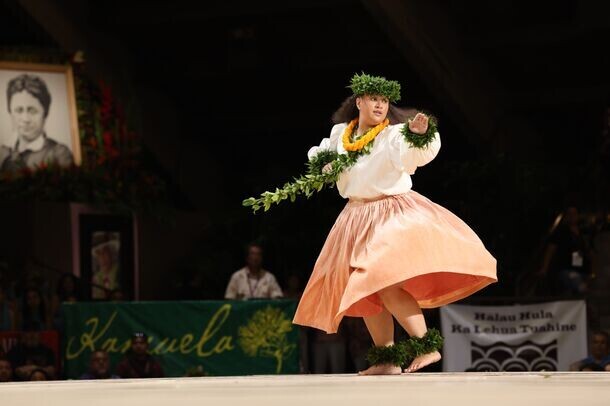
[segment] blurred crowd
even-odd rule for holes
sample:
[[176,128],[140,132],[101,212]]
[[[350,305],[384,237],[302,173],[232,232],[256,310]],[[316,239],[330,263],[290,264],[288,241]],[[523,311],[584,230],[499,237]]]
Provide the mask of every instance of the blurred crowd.
[[[0,348],[0,382],[62,379],[60,356],[44,343],[43,336],[49,331],[63,332],[61,304],[85,300],[81,280],[72,274],[61,274],[51,290],[49,282],[34,278],[18,283],[0,279],[0,333],[13,332],[13,338],[3,341],[4,345]],[[576,207],[568,207],[550,228],[536,271],[531,273],[532,278],[523,280],[530,286],[544,286],[544,294],[562,298],[568,297],[585,298],[596,294],[607,298],[610,290],[610,218],[606,212],[584,222]],[[361,318],[345,318],[337,334],[327,334],[316,329],[300,328],[300,373],[347,373],[367,368],[366,353],[373,343]],[[246,247],[243,267],[233,273],[227,281],[224,296],[227,300],[275,299],[286,298],[299,300],[304,285],[299,275],[290,275],[283,290],[273,272],[263,268],[264,252],[261,244],[251,243]],[[130,349],[116,366],[111,366],[108,353],[100,348],[91,354],[88,371],[82,375],[82,379],[106,379],[160,377],[165,376],[162,366],[148,351],[149,342],[146,332],[133,333]],[[570,369],[574,371],[610,371],[610,350],[607,326],[598,324],[591,329],[588,357],[571,363]],[[112,302],[122,301],[127,296],[119,289],[105,289],[99,286],[93,286],[101,293],[96,296]],[[610,320],[610,306],[607,314],[597,314],[606,322]],[[434,324],[434,314],[425,316]]]

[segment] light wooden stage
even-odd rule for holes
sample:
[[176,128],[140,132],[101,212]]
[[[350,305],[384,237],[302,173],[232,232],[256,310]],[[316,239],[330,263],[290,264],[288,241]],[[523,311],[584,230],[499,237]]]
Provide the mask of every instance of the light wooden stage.
[[142,380],[72,381],[0,384],[0,406],[22,405],[33,406],[49,405],[58,406],[128,405],[133,406],[223,405],[308,406],[330,405],[339,406],[433,405],[540,406],[544,405],[563,406],[575,406],[610,405],[610,372],[542,373],[424,373],[395,376],[360,377],[353,375],[297,375],[199,378],[175,378]]

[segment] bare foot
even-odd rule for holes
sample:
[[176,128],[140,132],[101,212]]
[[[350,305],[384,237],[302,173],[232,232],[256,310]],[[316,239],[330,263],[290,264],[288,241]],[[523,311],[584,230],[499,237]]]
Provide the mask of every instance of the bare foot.
[[358,371],[358,375],[362,376],[367,375],[401,375],[401,367],[390,364],[381,364],[379,365],[374,365],[363,371]]
[[437,351],[421,355],[415,358],[411,363],[411,364],[403,371],[407,373],[414,372],[432,363],[437,362],[441,359],[441,354]]

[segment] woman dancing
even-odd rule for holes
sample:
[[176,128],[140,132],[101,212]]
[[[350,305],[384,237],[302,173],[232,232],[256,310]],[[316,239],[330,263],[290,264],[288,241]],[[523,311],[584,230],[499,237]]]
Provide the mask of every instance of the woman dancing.
[[[434,118],[419,112],[413,116],[391,104],[400,99],[400,83],[364,74],[352,77],[350,86],[353,92],[334,115],[330,136],[307,152],[311,162],[326,153],[344,158],[323,165],[322,174],[338,171],[336,185],[341,196],[349,200],[334,224],[319,255],[294,317],[293,323],[336,333],[343,316],[363,317],[374,343],[368,354],[369,368],[358,373],[362,375],[399,374],[403,372],[413,372],[441,359],[442,338],[436,329],[428,330],[421,308],[434,308],[462,299],[497,281],[495,259],[486,249],[474,231],[453,213],[413,190],[411,177],[417,169],[435,158],[441,145]],[[411,337],[406,341],[394,343],[394,317]]]

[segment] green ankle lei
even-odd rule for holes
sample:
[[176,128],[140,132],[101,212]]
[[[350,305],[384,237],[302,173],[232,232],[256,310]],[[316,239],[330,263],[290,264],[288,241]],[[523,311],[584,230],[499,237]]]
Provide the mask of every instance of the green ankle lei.
[[423,337],[411,337],[408,339],[389,346],[375,346],[369,349],[367,355],[367,359],[370,365],[391,364],[397,366],[401,366],[418,356],[440,350],[443,344],[443,338],[437,329],[431,327]]

